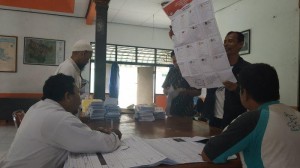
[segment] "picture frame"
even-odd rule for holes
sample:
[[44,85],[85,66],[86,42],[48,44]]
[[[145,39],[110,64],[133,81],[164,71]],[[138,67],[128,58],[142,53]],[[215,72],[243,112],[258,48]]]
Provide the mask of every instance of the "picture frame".
[[241,32],[244,36],[244,45],[240,51],[239,54],[242,55],[250,54],[251,44],[251,30],[249,29]]
[[64,61],[65,57],[65,41],[63,40],[48,39],[42,38],[24,37],[24,56],[23,63],[25,64],[42,65],[53,66],[57,66]]
[[0,35],[0,72],[17,72],[17,55],[18,37],[16,36],[12,36]]

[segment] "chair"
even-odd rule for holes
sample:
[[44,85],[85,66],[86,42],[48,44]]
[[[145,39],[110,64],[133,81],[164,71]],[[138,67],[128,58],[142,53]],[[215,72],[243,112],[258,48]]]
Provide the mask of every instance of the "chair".
[[23,119],[25,115],[25,114],[24,110],[20,109],[15,111],[12,113],[13,120],[16,128],[18,128],[20,126],[21,122]]
[[155,104],[159,107],[163,107],[164,111],[165,110],[167,102],[167,99],[166,95],[156,95],[155,102]]

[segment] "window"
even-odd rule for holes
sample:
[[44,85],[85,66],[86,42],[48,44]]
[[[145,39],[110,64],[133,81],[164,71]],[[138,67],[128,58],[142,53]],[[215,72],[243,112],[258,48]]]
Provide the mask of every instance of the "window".
[[[155,67],[156,71],[155,76],[153,83],[155,84],[154,93],[157,94],[164,94],[161,87],[165,77],[169,69],[170,64],[172,64],[172,60],[170,54],[172,50],[166,49],[148,48],[144,47],[128,46],[111,44],[107,44],[106,51],[106,92],[108,93],[110,71],[111,63],[117,62],[120,66],[120,84],[128,82],[128,78],[122,78],[121,76],[129,76],[137,78],[136,75],[137,72],[132,72],[132,70],[137,70],[137,67],[146,66],[150,66]],[[91,43],[94,51],[91,60],[91,76],[90,78],[91,84],[90,90],[92,94],[94,91],[94,73],[95,47],[95,43]],[[124,98],[124,102],[122,99],[122,95],[127,95],[127,93],[119,93],[119,105],[122,107],[127,107],[126,102],[128,105],[133,104],[137,104],[132,101],[136,101],[136,97],[131,100]],[[129,89],[121,89],[120,85],[120,91],[130,91],[130,93],[134,93],[136,96],[136,84]],[[133,65],[128,67],[127,65]],[[124,82],[121,80],[125,80]],[[129,104],[130,101],[132,102]]]
[[[166,49],[148,48],[144,47],[128,46],[111,44],[107,44],[106,57],[106,62],[109,63],[116,62],[119,64],[129,64],[140,65],[161,66],[168,66],[172,64],[172,60],[170,56],[170,54],[172,50]],[[92,63],[95,59],[95,52],[94,52],[91,59]],[[93,50],[95,51],[95,43],[92,43]]]

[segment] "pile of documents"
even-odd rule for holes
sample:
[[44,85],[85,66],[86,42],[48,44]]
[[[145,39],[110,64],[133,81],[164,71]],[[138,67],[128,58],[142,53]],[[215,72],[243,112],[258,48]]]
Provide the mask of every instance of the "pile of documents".
[[106,111],[105,118],[108,119],[119,119],[121,114],[119,106],[114,104],[108,104],[106,105],[105,106]]
[[137,120],[140,121],[154,121],[155,119],[153,114],[155,109],[154,106],[150,105],[142,104],[138,105],[136,105],[135,108],[135,115],[134,115]]
[[[120,147],[116,150],[110,153],[85,154],[81,153],[70,153],[66,162],[65,163],[64,168],[83,168],[81,167],[90,168],[118,168],[141,167],[153,167],[161,164],[174,165],[178,164],[195,163],[204,162],[202,158],[199,154],[202,151],[205,144],[201,143],[202,140],[207,139],[203,137],[175,137],[171,138],[149,139],[144,139],[137,137],[134,136],[123,139]],[[233,159],[238,157],[235,155],[228,159]]]
[[166,114],[162,107],[155,107],[155,110],[153,114],[155,119],[165,119]]
[[91,102],[91,104],[89,106],[88,111],[91,119],[104,119],[106,112],[105,107],[104,109],[103,102],[101,101],[97,101],[95,102]]

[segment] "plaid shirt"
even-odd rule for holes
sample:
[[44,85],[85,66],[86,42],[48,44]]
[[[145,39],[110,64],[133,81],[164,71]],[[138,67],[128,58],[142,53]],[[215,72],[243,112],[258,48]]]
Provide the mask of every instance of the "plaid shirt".
[[[171,106],[170,113],[171,115],[184,116],[192,116],[195,114],[193,100],[193,96],[183,95],[178,95],[177,97],[173,99]],[[179,69],[180,68],[171,67],[162,86],[164,88],[170,87],[172,85],[174,89],[180,88],[191,89],[195,89],[191,87],[190,86],[187,81],[183,78]]]

